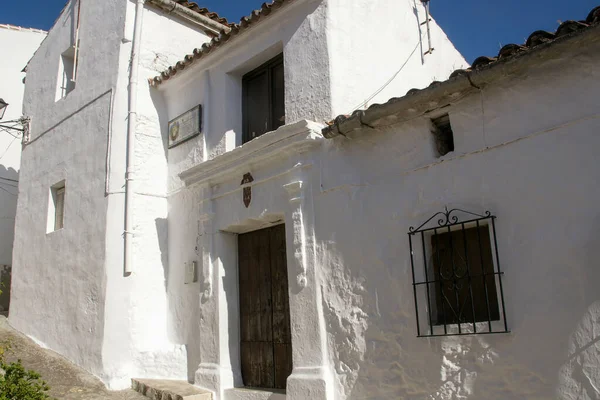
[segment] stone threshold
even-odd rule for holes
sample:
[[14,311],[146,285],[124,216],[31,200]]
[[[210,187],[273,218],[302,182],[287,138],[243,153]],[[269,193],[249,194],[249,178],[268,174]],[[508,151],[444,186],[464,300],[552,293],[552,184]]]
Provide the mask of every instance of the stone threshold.
[[234,388],[232,389],[226,389],[224,393],[225,400],[286,400],[286,392],[277,390],[268,390],[249,388]]
[[211,392],[201,389],[185,381],[165,380],[143,379],[132,379],[132,389],[149,398],[155,400],[212,400],[213,397]]

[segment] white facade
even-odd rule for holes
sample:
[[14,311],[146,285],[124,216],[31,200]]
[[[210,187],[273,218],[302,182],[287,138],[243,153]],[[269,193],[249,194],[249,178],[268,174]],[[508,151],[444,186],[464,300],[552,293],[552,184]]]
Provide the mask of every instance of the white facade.
[[[139,219],[135,241],[136,262],[149,272],[129,278],[124,278],[123,251],[124,191],[127,119],[127,93],[135,4],[128,1],[112,0],[101,2],[81,2],[78,71],[74,90],[65,97],[57,100],[61,70],[61,55],[73,45],[77,26],[77,2],[69,2],[28,67],[24,114],[32,117],[31,136],[23,151],[23,163],[15,238],[13,294],[10,320],[13,326],[95,374],[113,388],[129,387],[131,376],[144,376],[186,378],[187,370],[185,348],[167,339],[162,249],[156,244],[164,240],[165,231],[157,231],[157,220],[166,217],[166,178],[161,180],[159,170],[166,177],[166,159],[162,146],[162,138],[153,126],[159,118],[147,85],[140,85],[138,125],[137,176],[140,192],[134,213],[146,217]],[[142,82],[183,57],[190,43],[204,43],[208,37],[199,29],[170,17],[147,5],[144,11],[140,78]],[[56,231],[49,230],[51,188],[63,180],[66,186],[64,228]]]
[[[600,278],[590,252],[594,247],[599,175],[595,166],[599,118],[597,57],[598,29],[579,42],[561,44],[565,57],[538,60],[511,76],[464,97],[456,92],[449,108],[431,101],[429,113],[405,123],[395,123],[393,114],[380,127],[360,129],[332,140],[322,139],[319,124],[301,121],[254,140],[230,152],[194,166],[180,175],[187,187],[171,197],[170,265],[200,260],[201,270],[197,286],[171,291],[174,301],[190,311],[200,292],[200,366],[195,383],[214,390],[226,399],[242,396],[229,388],[240,385],[238,305],[236,235],[283,222],[286,228],[295,371],[288,381],[287,398],[354,399],[581,399],[598,397],[600,361],[597,335],[600,297],[596,288]],[[408,235],[409,227],[418,225],[448,205],[481,213],[490,209],[497,217],[498,254],[503,265],[505,308],[511,333],[462,337],[417,338]],[[456,150],[438,159],[432,139],[430,119],[440,107],[451,115]],[[252,172],[252,202],[247,209],[242,200],[241,177]],[[173,268],[173,285],[183,281],[183,268]],[[199,319],[191,313],[182,319],[192,321]]]
[[[433,53],[425,56],[424,10],[412,1],[370,0],[294,0],[155,88],[145,82],[211,39],[202,29],[146,3],[143,15],[134,172],[134,255],[131,275],[124,274],[123,231],[129,72],[135,13],[133,1],[112,0],[100,3],[82,3],[79,66],[75,90],[56,102],[61,55],[73,44],[77,3],[70,3],[29,65],[24,113],[33,117],[31,137],[24,150],[15,240],[12,325],[102,378],[112,388],[127,387],[131,377],[186,379],[213,392],[215,400],[262,398],[315,399],[584,399],[599,395],[597,274],[591,254],[595,241],[595,204],[600,193],[595,165],[598,123],[598,29],[591,30],[583,41],[552,46],[517,72],[507,67],[494,82],[471,82],[470,91],[443,93],[452,100],[443,104],[433,100],[405,110],[412,118],[390,115],[331,140],[322,138],[323,123],[336,116],[448,78],[450,72],[467,64],[432,20]],[[406,232],[446,206],[496,214],[498,248],[504,271],[505,308],[511,333],[468,337],[417,338],[408,238]],[[283,222],[286,228],[293,363],[285,394],[235,390],[241,386],[237,235]],[[285,61],[285,126],[242,145],[242,76],[282,52]],[[204,106],[202,134],[169,150],[167,122],[198,105]],[[438,159],[433,143],[430,118],[449,112],[456,150]],[[52,187],[63,180],[66,187],[64,229],[47,229]],[[186,268],[197,263],[198,282],[186,284]],[[252,200],[246,207],[241,191],[251,186]],[[239,185],[246,173],[252,173],[253,183]]]
[[[0,24],[0,48],[7,49],[0,66],[0,97],[9,105],[0,124],[22,128],[19,124],[7,121],[16,121],[23,115],[22,110],[24,86],[23,80],[25,76],[23,70],[39,45],[46,35],[44,31]],[[7,130],[0,128],[0,264],[2,285],[1,289],[7,296],[10,288],[10,269],[5,268],[12,266],[12,255],[15,218],[17,203],[19,171],[21,148],[21,141],[20,132],[13,130]],[[0,311],[8,311],[8,298],[4,294],[0,299]]]

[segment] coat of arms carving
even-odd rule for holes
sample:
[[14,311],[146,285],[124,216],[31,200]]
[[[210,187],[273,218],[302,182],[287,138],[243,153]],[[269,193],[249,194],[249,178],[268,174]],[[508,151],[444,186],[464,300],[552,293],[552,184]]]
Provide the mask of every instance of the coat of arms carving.
[[[248,208],[251,203],[252,197],[252,188],[251,186],[247,186],[243,188],[243,202],[246,208]],[[255,180],[254,179],[251,173],[246,173],[248,174],[245,174],[241,183],[241,185],[248,185],[248,184],[253,182]]]

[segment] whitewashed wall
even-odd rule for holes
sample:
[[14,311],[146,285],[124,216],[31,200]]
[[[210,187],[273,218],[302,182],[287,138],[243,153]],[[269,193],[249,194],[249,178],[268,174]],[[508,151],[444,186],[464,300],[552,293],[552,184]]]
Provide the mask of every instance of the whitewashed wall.
[[[600,297],[595,289],[600,279],[591,251],[597,244],[598,170],[593,167],[598,139],[598,101],[593,94],[599,82],[594,57],[580,54],[573,62],[530,71],[527,78],[484,90],[483,100],[476,94],[449,110],[454,130],[456,151],[439,160],[435,160],[426,119],[376,132],[363,132],[362,138],[328,141],[322,163],[322,197],[316,201],[317,235],[321,244],[325,289],[325,314],[328,318],[332,360],[340,386],[340,393],[350,398],[464,399],[580,399],[597,397],[600,383],[597,338]],[[417,339],[407,234],[409,226],[416,226],[447,205],[480,212],[490,210],[497,215],[498,244],[505,277],[504,287],[510,334],[484,337]]]
[[[68,4],[29,64],[25,91],[24,114],[32,117],[30,142],[23,150],[15,234],[13,281],[10,322],[16,328],[95,374],[103,377],[103,348],[106,285],[105,258],[107,201],[105,195],[107,148],[113,91],[116,82],[120,43],[124,26],[125,4],[112,0],[104,2],[87,2],[81,10],[80,59],[76,88],[66,97],[56,101],[61,56],[75,41],[77,8],[73,2]],[[64,229],[52,232],[48,231],[50,187],[63,180],[66,184]]]
[[[210,160],[241,145],[242,123],[242,76],[283,51],[285,62],[285,104],[287,125],[308,118],[322,123],[345,111],[351,103],[360,103],[384,83],[371,78],[375,76],[389,79],[410,55],[410,62],[388,90],[375,99],[381,101],[387,93],[403,94],[411,87],[425,86],[435,79],[445,79],[452,70],[467,64],[433,21],[433,32],[441,38],[436,44],[438,51],[423,65],[420,48],[411,56],[414,46],[407,46],[408,41],[418,44],[419,28],[412,2],[380,0],[371,3],[306,0],[293,3],[212,54],[204,57],[160,87],[155,98],[164,101],[167,121],[200,104],[204,107],[203,135],[168,151],[169,167],[168,187],[169,195],[168,289],[171,334],[187,345],[189,372],[199,385],[215,390],[218,396],[224,396],[226,389],[241,384],[235,350],[225,347],[226,342],[236,343],[236,335],[227,333],[231,325],[234,332],[236,316],[228,318],[214,307],[198,306],[198,296],[204,292],[203,282],[184,286],[185,265],[203,259],[201,236],[206,235],[206,229],[230,228],[215,219],[213,228],[205,228],[202,198],[208,195],[201,189],[183,189],[178,174],[194,165]],[[221,294],[221,304],[236,308],[237,298]],[[403,22],[382,26],[381,21],[391,15]],[[224,285],[231,290],[231,272],[223,272],[226,276]],[[319,377],[315,377],[312,391],[319,385]],[[334,390],[330,381],[324,391]],[[235,177],[238,186],[241,175]],[[293,157],[286,164],[293,163]]]
[[[7,49],[0,66],[0,97],[10,104],[1,123],[18,119],[22,116],[24,84],[23,79],[25,75],[22,71],[46,35],[44,31],[5,25],[0,25],[0,48]],[[0,265],[12,265],[12,250],[13,246],[15,217],[16,213],[21,145],[21,139],[18,132],[0,130],[0,137]],[[3,284],[8,285],[0,288],[3,292],[9,292],[10,281],[3,280]],[[2,300],[1,306],[5,308],[9,305]]]
[[[188,354],[184,343],[171,327],[180,323],[179,318],[170,311],[173,307],[167,297],[167,287],[169,282],[167,204],[167,152],[168,138],[167,134],[168,122],[163,101],[150,87],[147,81],[168,67],[179,61],[195,47],[199,47],[210,39],[199,27],[177,20],[153,7],[146,4],[143,21],[138,93],[138,121],[136,133],[134,180],[135,195],[133,203],[134,239],[133,274],[127,278],[122,277],[122,214],[115,218],[109,217],[118,229],[113,231],[112,241],[107,248],[113,261],[109,264],[113,268],[114,278],[109,288],[111,309],[115,311],[107,319],[106,334],[116,339],[106,341],[104,351],[107,357],[107,365],[120,367],[121,371],[109,380],[109,386],[116,388],[129,387],[131,377],[186,379],[188,375]],[[121,59],[119,79],[126,81],[116,89],[122,94],[123,103],[115,106],[115,111],[126,121],[126,91],[130,47]],[[111,154],[119,158],[125,155],[125,135],[113,135]],[[111,182],[111,191],[119,191],[123,184],[123,170],[115,165],[115,170],[122,173]],[[127,32],[133,33],[134,2],[129,2]],[[123,300],[130,306],[127,312],[120,310]]]
[[[33,117],[31,141],[24,149],[15,239],[12,323],[16,328],[95,374],[112,388],[129,387],[131,377],[186,377],[186,349],[172,343],[167,333],[167,307],[165,291],[165,259],[166,224],[161,222],[166,216],[166,158],[160,126],[163,122],[145,79],[179,60],[193,47],[201,45],[207,37],[197,29],[166,17],[147,6],[144,13],[140,75],[136,161],[137,193],[134,204],[135,241],[134,274],[125,278],[123,266],[124,192],[129,66],[135,6],[133,1],[112,0],[103,2],[83,2],[81,10],[80,55],[76,88],[63,99],[56,101],[56,95],[60,56],[74,41],[76,8],[73,2],[68,4],[30,64],[27,77],[24,113]],[[50,187],[64,179],[66,183],[65,228],[48,234],[46,230]]]
[[300,0],[277,12],[272,18],[262,21],[248,30],[245,34],[211,54],[202,58],[161,86],[168,118],[172,119],[201,103],[204,108],[204,135],[170,151],[170,175],[169,190],[173,191],[181,186],[175,175],[199,160],[208,160],[240,145],[242,141],[242,79],[243,75],[283,52],[285,57],[286,93],[286,122],[291,123],[307,117],[317,120],[331,117],[330,79],[328,74],[329,64],[326,41],[326,3],[319,0]]
[[[262,21],[231,43],[212,54],[205,56],[161,86],[169,118],[175,117],[201,103],[204,107],[204,136],[170,151],[171,176],[186,168],[192,159],[210,159],[241,144],[242,126],[242,76],[279,53],[283,53],[285,62],[285,95],[286,123],[293,123],[303,119],[325,122],[342,113],[350,113],[358,106],[365,106],[363,102],[401,70],[387,88],[366,104],[385,101],[393,96],[404,95],[409,89],[425,87],[435,80],[445,80],[453,70],[469,66],[435,22],[430,22],[436,50],[431,56],[422,57],[427,36],[419,24],[425,20],[423,7],[412,0],[339,1],[335,0],[300,0],[287,6],[272,17]],[[168,184],[171,191],[178,187],[177,178]],[[394,23],[381,23],[392,18]]]
[[[355,110],[365,108],[375,103],[383,103],[393,97],[401,97],[412,88],[424,88],[434,81],[444,81],[457,69],[468,68],[468,64],[433,18],[430,18],[431,41],[434,51],[430,54],[424,55],[428,50],[428,39],[426,23],[426,11],[420,0],[328,0],[327,36],[330,61],[332,107],[333,115],[350,114]],[[435,10],[435,2],[431,7]]]
[[[334,387],[333,394],[317,391],[312,398],[326,399],[581,399],[598,397],[600,384],[598,335],[600,315],[599,274],[593,251],[599,245],[597,201],[600,195],[596,148],[600,145],[597,54],[592,45],[585,51],[574,53],[529,70],[527,74],[484,89],[449,108],[457,149],[440,159],[436,158],[427,117],[382,129],[369,129],[329,141],[322,139],[315,148],[266,156],[270,142],[264,137],[265,149],[249,159],[240,158],[234,166],[214,160],[231,168],[214,176],[198,175],[204,186],[193,186],[174,195],[170,211],[171,236],[170,251],[173,271],[182,271],[182,262],[200,261],[200,282],[187,288],[190,297],[180,304],[210,324],[200,328],[208,334],[187,345],[201,347],[200,357],[216,360],[221,382],[211,387],[221,399],[233,398],[229,388],[240,384],[239,376],[235,234],[282,221],[286,222],[295,368],[303,363],[312,324],[298,324],[304,317],[322,314],[327,346],[322,371],[331,370],[331,381],[325,376],[321,381]],[[446,206],[482,212],[488,209],[498,216],[497,233],[500,259],[505,272],[504,289],[510,334],[449,338],[417,339],[407,232]],[[296,218],[290,212],[289,188],[301,181],[308,186],[303,231],[310,233],[306,243],[315,243],[315,270],[319,287],[297,290]],[[243,206],[240,179],[246,171],[254,174],[253,200],[250,208]],[[288,399],[298,398],[295,378],[288,382]],[[210,372],[200,369],[196,382],[206,387]],[[211,300],[204,297],[207,273],[215,294]],[[252,142],[227,158],[254,151]],[[302,301],[303,292],[318,300],[316,307]],[[202,299],[196,312],[193,300]]]

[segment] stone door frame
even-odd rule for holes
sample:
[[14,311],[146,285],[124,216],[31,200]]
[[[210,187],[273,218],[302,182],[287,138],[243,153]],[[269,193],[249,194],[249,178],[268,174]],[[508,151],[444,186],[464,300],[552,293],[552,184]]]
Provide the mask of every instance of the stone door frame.
[[[227,389],[241,386],[241,366],[239,358],[239,316],[237,242],[236,235],[285,222],[293,361],[293,371],[287,382],[286,397],[291,400],[302,399],[333,400],[333,380],[327,352],[327,341],[322,307],[320,283],[317,271],[314,235],[314,216],[311,181],[313,161],[303,156],[321,144],[320,125],[306,121],[301,121],[265,135],[212,161],[204,163],[180,175],[187,185],[200,185],[202,196],[199,237],[201,294],[199,303],[200,311],[200,364],[195,376],[195,383],[214,392],[218,400],[223,400]],[[254,181],[240,186],[240,178],[268,161],[269,165],[266,175],[263,168]],[[262,190],[262,196],[256,196],[247,208],[243,203],[243,189],[249,187],[254,191]],[[291,156],[298,159],[289,168]],[[219,171],[217,177],[210,171]]]

